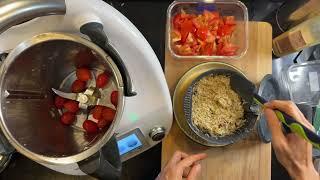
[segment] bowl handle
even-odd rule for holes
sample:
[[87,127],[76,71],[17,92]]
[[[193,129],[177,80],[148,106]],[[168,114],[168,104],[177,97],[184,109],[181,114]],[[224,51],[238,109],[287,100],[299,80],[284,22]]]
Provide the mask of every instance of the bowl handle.
[[0,34],[7,30],[8,29],[13,26],[30,20],[37,17],[56,14],[63,15],[66,13],[66,7],[65,0],[27,0],[29,1],[23,0],[14,0],[16,1],[8,0],[3,0],[0,4]]
[[107,37],[104,31],[103,30],[103,26],[101,23],[95,22],[89,22],[85,24],[83,24],[80,28],[80,32],[86,35],[96,44],[106,52],[112,59],[119,69],[120,72],[124,83],[124,95],[128,97],[137,95],[136,94],[136,92],[134,92],[131,78],[130,77],[129,73],[122,59],[118,53],[109,42]]

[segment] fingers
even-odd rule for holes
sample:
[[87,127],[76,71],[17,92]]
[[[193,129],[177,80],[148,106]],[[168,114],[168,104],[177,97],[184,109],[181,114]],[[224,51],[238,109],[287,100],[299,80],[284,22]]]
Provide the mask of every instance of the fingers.
[[193,166],[190,171],[188,175],[187,180],[196,180],[197,178],[200,174],[201,170],[201,165],[199,164],[197,164]]
[[185,158],[181,161],[178,163],[178,167],[180,167],[184,169],[184,168],[188,167],[201,160],[206,158],[207,156],[206,154],[202,153],[201,154],[191,155]]
[[301,119],[300,111],[294,103],[290,101],[286,101],[274,100],[265,104],[265,108],[266,107],[273,109],[277,109],[289,115],[298,120],[299,119]]
[[282,131],[282,126],[275,113],[272,109],[266,108],[264,109],[264,113],[266,117],[268,126],[270,131],[272,135],[272,143],[275,148],[279,148],[281,146],[285,143],[286,143],[286,138]]
[[300,122],[309,128],[313,129],[313,127],[309,122],[304,116],[303,114],[295,104],[291,101],[284,101],[278,100],[274,100],[269,102],[263,105],[265,106],[265,107],[273,109],[277,109],[289,115],[297,121]]
[[189,155],[185,153],[180,151],[176,151],[168,163],[169,164],[176,164],[182,160],[180,159],[183,159],[187,157]]

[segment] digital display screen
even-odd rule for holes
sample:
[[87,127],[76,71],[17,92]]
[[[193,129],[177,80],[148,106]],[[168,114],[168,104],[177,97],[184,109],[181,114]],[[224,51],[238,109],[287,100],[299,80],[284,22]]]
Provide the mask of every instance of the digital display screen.
[[117,142],[120,155],[122,155],[131,151],[142,146],[142,144],[140,140],[139,139],[136,134],[132,134],[128,136],[123,138]]

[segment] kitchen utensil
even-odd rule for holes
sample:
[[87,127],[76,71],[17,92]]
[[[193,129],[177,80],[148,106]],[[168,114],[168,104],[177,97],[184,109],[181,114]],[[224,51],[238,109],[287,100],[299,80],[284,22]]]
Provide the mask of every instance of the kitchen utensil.
[[[315,146],[315,147],[320,148],[320,137],[315,133],[306,127],[302,124],[283,112],[279,111],[280,110],[275,110],[275,112],[278,118],[283,125],[289,128],[291,132],[293,132],[297,134],[301,137]],[[244,100],[250,104],[254,101],[260,105],[263,106],[267,101],[262,97],[254,92],[255,88],[254,84],[252,83],[244,77],[242,76],[231,76],[231,80],[230,81],[232,89],[238,93]]]
[[[191,118],[192,106],[192,101],[193,87],[196,82],[202,78],[208,75],[215,74],[220,74],[227,75],[236,74],[240,76],[244,76],[244,74],[236,68],[228,64],[224,63],[216,62],[210,63],[205,63],[194,67],[187,72],[183,76],[179,81],[174,93],[174,106],[175,116],[179,126],[185,134],[193,140],[201,144],[208,146],[224,146],[229,144],[234,143],[248,136],[253,128],[256,121],[257,116],[253,113],[249,111],[249,107],[246,107],[245,117],[246,121],[244,125],[240,128],[233,134],[222,137],[214,137],[207,134],[197,128],[193,123]],[[178,94],[183,94],[182,97]],[[183,98],[181,100],[177,97]]]
[[[238,1],[224,1],[220,0],[212,1],[205,1],[193,0],[189,1],[187,0],[183,1],[175,1],[171,3],[167,10],[166,35],[166,43],[171,55],[178,59],[198,60],[203,59],[210,59],[212,60],[218,58],[224,59],[225,58],[232,58],[236,59],[239,58],[245,54],[248,48],[248,11],[246,6],[242,2]],[[205,8],[210,11],[218,11],[221,15],[226,16],[234,16],[237,23],[235,32],[233,34],[232,40],[231,40],[233,44],[237,45],[239,48],[237,52],[234,56],[222,56],[216,55],[210,56],[200,55],[188,56],[184,56],[176,54],[172,46],[171,39],[172,23],[174,15],[178,14],[182,9],[187,13],[193,13],[197,14],[202,12]]]
[[[170,129],[172,121],[172,110],[170,97],[166,82],[160,65],[151,47],[134,25],[119,12],[104,2],[99,0],[86,1],[82,0],[62,0],[44,1],[33,0],[27,1],[4,1],[1,5],[1,15],[0,22],[0,30],[5,33],[0,34],[0,53],[13,48],[1,68],[5,70],[12,67],[7,60],[14,57],[14,53],[18,51],[17,45],[22,49],[27,48],[26,52],[34,51],[34,58],[28,58],[30,54],[24,53],[15,55],[21,57],[26,57],[22,60],[13,59],[11,63],[16,65],[16,71],[13,70],[9,72],[1,71],[7,77],[1,80],[13,86],[15,90],[8,91],[12,98],[19,98],[19,100],[8,100],[8,97],[3,96],[1,103],[1,121],[7,122],[3,115],[23,107],[25,115],[19,110],[10,122],[15,122],[14,118],[22,118],[22,121],[16,121],[20,131],[10,131],[9,124],[2,123],[1,127],[6,136],[18,151],[39,163],[51,169],[64,173],[74,175],[82,175],[91,174],[98,169],[100,173],[96,177],[113,178],[107,175],[112,171],[104,169],[108,162],[101,157],[107,153],[113,154],[109,160],[114,163],[118,163],[117,154],[121,155],[121,162],[129,159],[147,150],[160,142]],[[123,103],[118,107],[115,124],[106,132],[102,132],[95,138],[85,135],[81,129],[73,128],[65,128],[56,120],[44,125],[45,116],[52,117],[48,110],[50,106],[47,102],[39,105],[35,102],[45,99],[50,100],[53,94],[51,87],[67,92],[59,87],[66,76],[74,76],[75,67],[71,60],[78,50],[93,45],[101,50],[92,50],[99,63],[92,65],[91,69],[105,70],[109,62],[118,68],[118,74],[112,76],[117,89],[122,81],[123,94],[119,94],[119,102]],[[44,35],[37,37],[50,39],[52,34],[64,34],[59,37],[72,36],[70,43],[68,38],[41,44],[45,46],[22,47],[18,45],[25,40],[32,39],[40,34]],[[50,157],[44,156],[33,157],[34,151],[30,151],[30,147],[37,149],[39,154],[45,154],[52,148],[70,149],[70,153],[59,152],[61,156]],[[49,67],[56,62],[66,63],[61,68],[67,72],[58,71],[56,67]],[[69,155],[80,149],[85,156],[73,156]],[[49,65],[44,67],[31,68],[35,65],[40,65],[48,60]],[[26,133],[20,138],[12,138],[11,133],[19,134]],[[3,86],[1,95],[8,95]],[[48,128],[39,128],[43,125],[49,127],[50,123],[55,125]],[[51,74],[54,78],[47,80],[47,74]],[[35,140],[43,138],[44,145]],[[34,136],[35,138],[32,142],[24,143]],[[130,76],[125,75],[125,69],[120,67],[125,67]],[[111,136],[107,144],[103,146],[111,134],[116,136]],[[40,55],[48,55],[47,58],[39,58]],[[69,79],[63,86],[68,88]],[[15,107],[11,108],[17,101],[21,101]],[[73,139],[78,141],[67,143]],[[52,16],[39,17],[48,14]],[[49,32],[63,32],[61,33],[47,33]],[[79,44],[78,40],[86,44]],[[62,53],[55,53],[58,49]],[[7,74],[13,78],[8,79]],[[51,49],[46,45],[51,44]],[[119,170],[116,165],[114,170]],[[55,140],[53,144],[47,144]],[[32,41],[36,44],[41,42]],[[29,120],[32,116],[34,121]],[[13,76],[12,71],[17,75]],[[70,49],[73,45],[75,49]],[[153,104],[156,99],[157,104]],[[89,39],[96,44],[91,43]],[[137,95],[133,96],[135,91]],[[68,32],[67,36],[64,32]],[[124,61],[116,61],[120,59]]]
[[[261,81],[259,85],[258,91],[257,94],[264,98],[268,101],[276,99],[278,99],[280,92],[279,86],[277,82],[273,77],[271,74],[267,74]],[[267,125],[266,118],[264,115],[265,114],[260,114],[259,118],[258,116],[257,131],[260,138],[263,142],[267,143],[271,142],[271,134],[269,129]]]
[[[94,161],[94,156],[113,136],[121,118],[124,104],[124,91],[122,77],[118,68],[108,54],[92,42],[78,36],[62,33],[43,33],[23,42],[11,51],[5,60],[2,65],[0,84],[1,94],[2,99],[1,104],[1,120],[0,124],[4,133],[14,147],[23,154],[36,161],[44,162],[54,164],[69,164],[85,160],[87,162]],[[90,63],[86,64],[90,69],[98,69],[103,72],[106,71],[111,74],[112,80],[119,95],[115,118],[110,127],[106,129],[102,129],[99,133],[92,135],[86,134],[82,129],[82,122],[87,118],[77,118],[77,126],[68,127],[61,124],[59,120],[60,115],[53,106],[53,95],[51,88],[62,88],[70,89],[71,82],[69,77],[74,77],[76,67],[84,60],[78,57],[80,53],[85,53],[86,57],[90,57]],[[114,143],[112,154],[101,154],[99,157],[105,161],[105,166],[110,162],[110,168],[105,169],[108,173],[110,179],[120,175],[121,166],[118,148],[115,141]],[[88,173],[99,177],[100,172],[93,171]],[[104,156],[113,156],[119,161],[107,160],[110,158]],[[116,169],[112,175],[110,169]]]

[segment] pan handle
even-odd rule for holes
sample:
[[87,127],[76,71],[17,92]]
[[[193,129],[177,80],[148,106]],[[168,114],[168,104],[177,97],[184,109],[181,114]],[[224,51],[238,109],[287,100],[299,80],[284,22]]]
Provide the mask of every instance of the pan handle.
[[63,15],[66,13],[66,7],[65,0],[14,0],[16,1],[8,0],[2,0],[0,3],[0,34],[2,33],[11,27],[18,24],[32,19],[37,17],[56,14]]
[[83,24],[80,28],[80,32],[86,35],[96,44],[101,48],[110,56],[117,66],[118,67],[122,77],[124,84],[124,95],[128,97],[137,95],[136,94],[136,92],[134,92],[131,78],[127,69],[122,59],[116,50],[111,46],[107,37],[104,31],[103,30],[103,26],[101,23],[95,22],[89,22],[85,24]]

